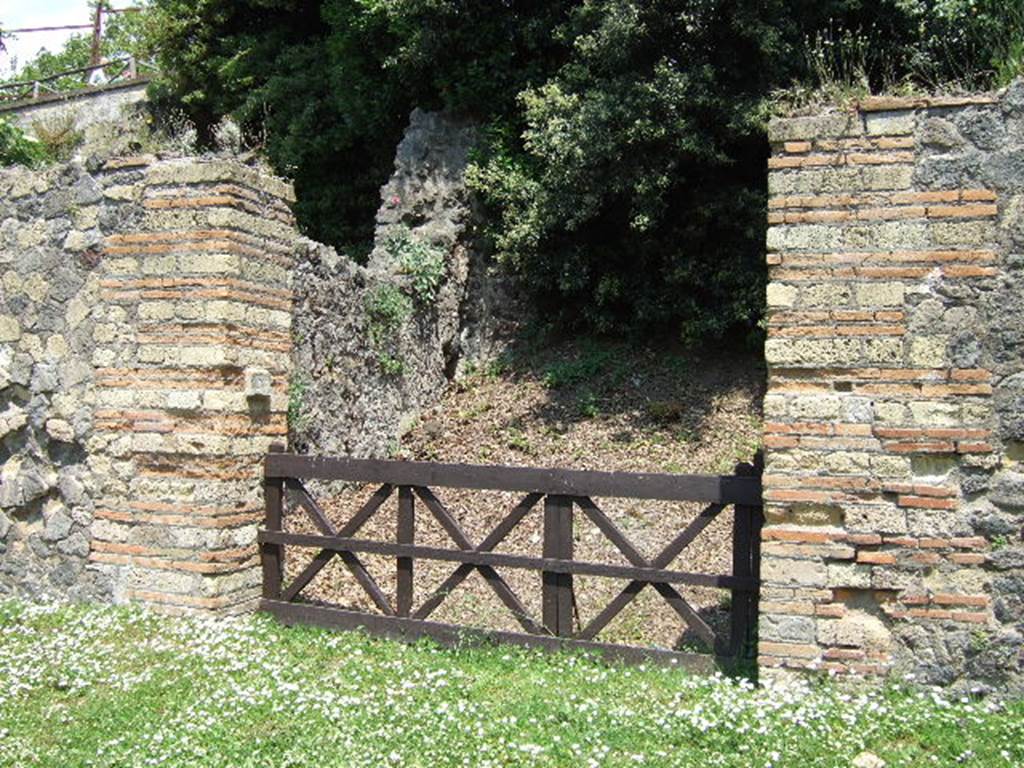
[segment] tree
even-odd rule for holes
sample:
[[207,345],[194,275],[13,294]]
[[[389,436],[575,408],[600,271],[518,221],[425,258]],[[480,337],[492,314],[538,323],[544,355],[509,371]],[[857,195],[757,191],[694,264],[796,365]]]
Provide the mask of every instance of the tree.
[[1012,24],[1008,11],[1022,0],[154,0],[160,18],[163,101],[184,106],[205,132],[224,114],[234,114],[250,131],[265,130],[269,158],[296,181],[298,219],[312,236],[339,246],[357,258],[366,251],[380,186],[389,175],[394,149],[413,106],[447,109],[479,121],[487,135],[469,176],[487,214],[486,232],[496,254],[514,269],[551,318],[604,332],[669,328],[686,339],[710,339],[755,328],[763,307],[767,145],[764,127],[771,92],[798,83],[873,90],[913,80],[927,84],[954,79],[971,86],[990,81],[1000,62],[1021,57],[1024,24]]
[[[130,55],[139,60],[150,60],[155,56],[153,20],[146,9],[140,12],[105,15],[103,30],[100,42],[100,53],[103,58],[111,59]],[[41,80],[71,70],[87,67],[91,64],[92,33],[73,34],[56,53],[42,48],[34,58],[18,67],[4,82]],[[88,75],[79,73],[48,82],[49,86],[60,91],[74,90],[83,87]],[[102,0],[105,8],[110,6],[108,0]]]

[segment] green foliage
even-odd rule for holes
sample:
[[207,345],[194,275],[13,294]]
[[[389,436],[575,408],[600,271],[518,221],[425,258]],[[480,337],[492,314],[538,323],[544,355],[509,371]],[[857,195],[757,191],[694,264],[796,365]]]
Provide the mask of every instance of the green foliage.
[[29,136],[9,120],[5,118],[0,118],[0,166],[23,165],[29,167],[38,167],[49,160],[50,156],[46,148],[39,140]]
[[379,286],[369,293],[366,302],[366,308],[369,318],[369,331],[371,340],[377,352],[377,359],[384,373],[394,376],[401,375],[404,371],[404,365],[395,352],[399,333],[403,324],[410,318],[413,312],[413,304],[409,297],[394,285],[386,283]]
[[596,341],[589,341],[583,345],[579,354],[571,359],[554,362],[545,369],[542,380],[544,385],[552,389],[568,388],[582,384],[591,383],[596,379],[603,377],[623,368],[625,362],[614,345],[603,344]]
[[[131,55],[141,62],[154,58],[158,30],[152,13],[148,9],[138,13],[124,13],[105,16],[100,46],[100,56],[111,60]],[[30,61],[20,63],[15,73],[2,82],[41,80],[68,70],[83,68],[91,63],[92,33],[81,33],[70,36],[60,50],[53,53],[43,47]],[[59,78],[46,84],[60,92],[81,89],[88,79],[89,73],[80,73]]]
[[305,402],[305,395],[309,387],[309,380],[300,373],[295,375],[289,380],[288,395],[287,422],[290,428],[294,430],[302,430],[306,424],[308,418],[304,412]]
[[763,129],[773,93],[798,85],[809,98],[844,98],[885,89],[950,83],[970,88],[1005,81],[1022,70],[1024,0],[530,0],[512,3],[472,0],[156,0],[165,77],[158,90],[164,103],[184,105],[207,141],[218,118],[231,112],[249,133],[266,137],[266,151],[279,170],[295,176],[298,218],[310,236],[337,245],[359,260],[369,251],[379,188],[391,171],[394,149],[413,107],[450,109],[487,127],[468,176],[486,219],[484,235],[496,255],[516,273],[555,327],[603,332],[669,330],[688,343],[736,333],[757,340],[763,310],[767,143]]
[[414,298],[420,303],[425,304],[433,300],[445,274],[445,250],[416,236],[406,227],[400,227],[391,233],[384,246],[391,256],[397,260],[401,273],[409,277]]

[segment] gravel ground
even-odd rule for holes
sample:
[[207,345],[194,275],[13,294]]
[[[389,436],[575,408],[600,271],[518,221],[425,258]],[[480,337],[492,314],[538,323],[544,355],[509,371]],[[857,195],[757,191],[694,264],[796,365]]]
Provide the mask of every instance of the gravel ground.
[[[509,362],[469,374],[402,439],[396,457],[411,460],[629,471],[730,474],[738,462],[750,461],[759,447],[764,379],[763,363],[752,353],[722,352],[690,355],[652,348],[588,341],[535,350],[521,349]],[[600,640],[700,649],[699,641],[654,590],[646,589],[598,636]],[[701,510],[704,505],[595,498],[644,555],[652,556]],[[517,629],[519,625],[477,572],[472,575],[432,614],[431,619],[492,628]],[[480,541],[521,498],[515,494],[445,489],[434,490],[473,541]],[[693,572],[729,574],[731,507],[682,553],[672,567]],[[306,597],[370,610],[371,604],[341,563],[335,559],[302,594]],[[624,558],[578,510],[574,513],[575,558],[626,565]],[[580,623],[584,625],[624,586],[624,581],[597,577],[576,577],[575,588]],[[324,483],[313,493],[336,522],[344,522],[374,489]],[[539,507],[528,515],[496,551],[540,555],[542,516]],[[717,631],[727,628],[727,591],[684,587],[680,589]],[[536,620],[540,617],[539,573],[504,568],[502,574]],[[416,561],[417,606],[452,571],[452,564]],[[416,543],[449,547],[455,546],[421,504],[417,518]],[[393,540],[395,503],[390,500],[358,535]],[[394,563],[390,558],[365,556],[364,563],[388,594],[394,593]],[[297,573],[314,553],[298,551],[288,561],[288,573]],[[291,530],[310,530],[310,524],[300,513],[287,516]]]

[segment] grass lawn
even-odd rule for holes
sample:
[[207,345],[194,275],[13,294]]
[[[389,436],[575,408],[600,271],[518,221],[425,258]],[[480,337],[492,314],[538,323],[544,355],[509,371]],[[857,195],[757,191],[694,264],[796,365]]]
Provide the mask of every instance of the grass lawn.
[[851,766],[862,751],[874,752],[890,766],[1024,766],[1024,704],[945,698],[939,691],[843,689],[827,682],[758,688],[745,681],[691,676],[679,670],[607,666],[589,658],[494,647],[445,650],[426,643],[407,647],[358,634],[283,627],[263,616],[224,620],[167,618],[133,608],[0,603],[0,765],[7,766],[446,766]]

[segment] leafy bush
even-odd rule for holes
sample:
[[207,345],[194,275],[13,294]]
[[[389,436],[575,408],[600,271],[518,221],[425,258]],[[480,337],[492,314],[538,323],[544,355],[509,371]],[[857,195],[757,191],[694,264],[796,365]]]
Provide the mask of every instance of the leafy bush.
[[402,274],[407,275],[411,281],[411,289],[415,299],[424,304],[430,302],[435,296],[445,274],[445,253],[443,249],[416,236],[406,227],[400,227],[389,236],[385,246],[388,251],[397,261]]
[[288,392],[287,423],[292,430],[300,430],[304,428],[307,422],[308,418],[304,411],[305,407],[305,396],[309,386],[309,381],[302,373],[294,375],[289,381]]
[[497,256],[516,272],[554,325],[620,332],[668,329],[685,340],[708,340],[737,332],[756,336],[763,307],[767,145],[764,128],[772,93],[798,84],[808,91],[842,94],[948,83],[973,88],[1003,81],[1021,71],[1024,0],[554,0],[507,3],[479,0],[157,0],[165,78],[158,91],[165,102],[184,105],[208,141],[220,117],[231,112],[245,129],[267,135],[266,150],[278,169],[295,176],[298,218],[308,233],[361,259],[369,249],[379,188],[391,172],[394,149],[413,107],[444,108],[472,118],[488,129],[468,176],[486,216],[485,235]]
[[50,158],[45,146],[36,139],[28,135],[9,120],[4,118],[0,118],[0,165],[6,166],[17,165],[23,165],[29,167],[38,167]]
[[571,387],[592,381],[612,369],[618,369],[624,364],[624,360],[620,355],[616,347],[591,341],[584,344],[579,355],[571,359],[557,361],[546,368],[543,375],[543,384],[552,389],[559,389]]

